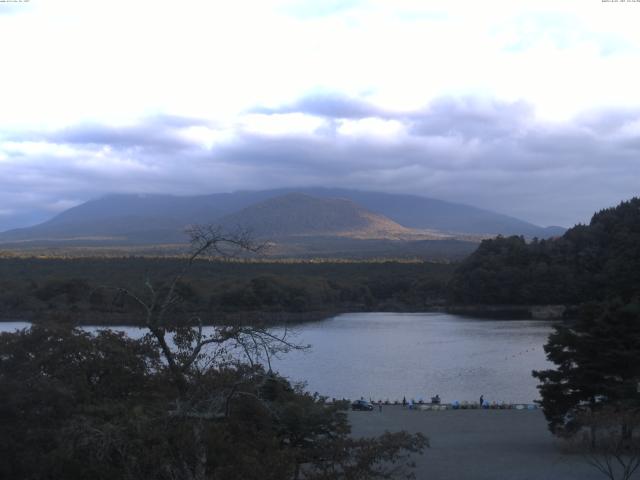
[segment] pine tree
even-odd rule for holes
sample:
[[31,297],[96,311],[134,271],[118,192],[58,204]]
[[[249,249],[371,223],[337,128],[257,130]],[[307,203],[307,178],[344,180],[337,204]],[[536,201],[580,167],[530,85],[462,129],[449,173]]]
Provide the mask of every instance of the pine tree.
[[581,426],[577,419],[583,411],[594,411],[604,406],[612,407],[624,412],[640,410],[640,304],[629,304],[624,306],[591,304],[584,307],[579,318],[575,323],[556,327],[545,347],[548,359],[556,365],[556,369],[532,372],[542,382],[538,387],[542,397],[541,404],[552,432],[570,434]]

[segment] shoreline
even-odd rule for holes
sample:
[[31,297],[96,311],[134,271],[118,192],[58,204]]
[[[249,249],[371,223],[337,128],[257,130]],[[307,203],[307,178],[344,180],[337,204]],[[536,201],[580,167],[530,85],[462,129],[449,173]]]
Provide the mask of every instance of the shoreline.
[[[295,324],[301,324],[328,319],[341,314],[356,312],[335,311],[285,312],[264,312],[249,311],[245,312],[224,312],[209,314],[203,318],[202,326],[219,326],[227,322],[238,322],[244,324],[276,326]],[[135,320],[139,316],[123,313],[85,312],[59,312],[59,318],[48,318],[40,312],[30,312],[28,313],[9,313],[0,317],[0,323],[19,322],[25,322],[34,324],[56,321],[67,321],[80,326],[95,326],[144,327],[144,323]],[[211,317],[216,317],[215,321],[211,321]]]
[[[403,308],[395,305],[373,309],[367,308],[359,308],[320,310],[297,312],[277,311],[271,312],[265,311],[202,312],[203,326],[214,326],[230,322],[238,322],[244,324],[275,326],[301,324],[326,320],[343,314],[362,313],[401,313],[405,314],[440,313],[487,320],[537,320],[544,321],[565,320],[564,314],[570,308],[562,305],[550,305],[506,306],[502,305],[472,306],[445,306],[437,305],[420,308]],[[99,312],[83,311],[79,312],[63,311],[51,313],[43,312],[4,312],[0,318],[0,323],[19,321],[34,323],[44,323],[50,321],[62,320],[85,326],[145,326],[136,320],[137,315],[119,312]],[[48,315],[57,315],[59,318],[47,318]]]
[[[481,408],[478,402],[464,401],[460,401],[449,403],[443,403],[437,404],[422,402],[408,402],[403,406],[402,401],[395,400],[392,402],[381,402],[382,409],[386,407],[401,408],[404,410],[427,411],[443,411],[466,410],[536,410],[540,409],[535,400],[534,403],[528,402],[497,402],[485,403]],[[328,404],[343,402],[352,402],[356,400],[350,399],[335,399],[335,401],[325,402]],[[374,400],[369,402],[374,406],[374,411],[379,409],[380,403]]]
[[530,305],[504,305],[497,304],[493,305],[450,305],[443,308],[446,312],[452,314],[479,318],[506,319],[519,320],[563,320],[572,312],[575,307],[563,305],[550,305],[546,304]]

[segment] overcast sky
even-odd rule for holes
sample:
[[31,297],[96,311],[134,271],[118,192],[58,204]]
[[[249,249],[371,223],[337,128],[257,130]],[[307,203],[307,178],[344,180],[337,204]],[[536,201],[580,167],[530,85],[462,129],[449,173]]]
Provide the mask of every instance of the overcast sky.
[[594,211],[640,193],[640,1],[606,2],[601,0],[457,1],[258,0],[252,1],[95,1],[33,0],[21,3],[0,2],[0,230],[33,223],[82,202],[110,192],[194,194],[288,186],[320,185],[416,194],[473,205],[509,214],[542,225],[570,225],[588,220]]

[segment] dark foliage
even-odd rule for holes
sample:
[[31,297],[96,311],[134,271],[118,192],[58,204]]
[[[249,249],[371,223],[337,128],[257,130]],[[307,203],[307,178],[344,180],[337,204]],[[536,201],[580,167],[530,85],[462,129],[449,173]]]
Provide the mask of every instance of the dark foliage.
[[[180,307],[184,312],[200,315],[208,324],[225,316],[255,311],[266,317],[284,312],[298,315],[303,320],[306,313],[369,310],[421,310],[444,302],[446,285],[453,270],[453,265],[436,263],[368,262],[275,262],[211,261],[202,259],[194,262],[188,279],[181,281],[179,286],[183,299]],[[166,278],[179,268],[183,258],[128,257],[105,258],[64,258],[0,257],[0,317],[38,319],[51,313],[72,314],[77,321],[84,323],[139,323],[139,319],[131,315],[133,302],[116,291],[103,288],[112,284],[132,288],[144,281],[150,271],[154,278]],[[161,281],[155,287],[164,288]]]
[[613,208],[602,210],[594,215],[589,225],[579,225],[569,230],[561,237],[548,240],[534,240],[528,243],[521,237],[502,237],[483,241],[477,251],[459,265],[450,284],[450,298],[454,303],[465,304],[567,304],[574,305],[587,301],[615,298],[627,303],[640,289],[640,198],[634,198]]
[[[131,429],[135,429],[138,415],[153,416],[163,389],[162,374],[158,369],[158,355],[145,341],[134,342],[117,333],[105,331],[93,336],[63,325],[43,327],[35,327],[28,331],[0,335],[0,459],[0,478],[78,478],[81,473],[94,478],[105,478],[123,462],[123,439]],[[97,471],[93,455],[100,455],[103,466]]]
[[406,454],[422,451],[427,441],[421,435],[389,434],[377,439],[354,439],[349,437],[349,427],[343,405],[327,405],[320,399],[291,386],[287,381],[260,368],[237,363],[217,363],[216,368],[194,369],[189,374],[187,388],[180,392],[149,338],[138,341],[107,331],[92,335],[70,327],[59,326],[35,326],[28,330],[0,337],[0,478],[64,479],[179,479],[183,478],[256,479],[316,478],[324,479],[396,478],[396,474],[408,474]]
[[622,306],[593,304],[583,306],[579,319],[570,325],[557,326],[545,347],[548,359],[558,367],[552,370],[534,371],[533,375],[541,381],[539,388],[542,399],[541,403],[551,431],[561,434],[572,434],[581,428],[580,414],[586,411],[594,411],[606,406],[622,412],[640,412],[640,304],[635,303]]

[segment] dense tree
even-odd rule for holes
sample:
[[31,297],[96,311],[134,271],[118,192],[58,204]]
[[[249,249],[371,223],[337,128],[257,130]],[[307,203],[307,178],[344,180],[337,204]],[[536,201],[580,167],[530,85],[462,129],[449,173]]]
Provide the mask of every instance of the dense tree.
[[[53,326],[35,326],[27,331],[0,335],[0,448],[0,478],[81,478],[73,472],[82,472],[95,478],[107,478],[109,473],[122,466],[121,441],[142,417],[151,418],[158,406],[158,396],[164,389],[163,375],[156,350],[146,341],[135,342],[117,333],[105,331],[93,335],[60,324]],[[102,472],[94,471],[95,463],[82,458],[83,453],[104,447],[106,451],[93,453],[103,456]]]
[[549,240],[533,240],[528,242],[522,237],[500,237],[483,241],[479,248],[458,267],[450,283],[450,302],[461,304],[566,304],[575,305],[587,301],[616,298],[628,303],[640,289],[640,198],[634,198],[615,207],[598,212],[593,216],[589,225],[578,225],[570,229],[561,237]]
[[[388,310],[407,310],[416,311],[442,304],[446,296],[446,285],[454,269],[454,265],[423,262],[312,262],[228,261],[208,258],[196,260],[180,287],[191,293],[179,306],[183,312],[201,317],[208,324],[226,317],[277,319],[283,311],[288,317],[300,320],[325,317],[337,311]],[[51,313],[72,313],[75,319],[86,324],[132,324],[142,322],[135,313],[135,302],[115,290],[105,290],[97,287],[117,281],[120,286],[135,290],[150,271],[157,278],[168,278],[181,267],[182,259],[174,257],[139,257],[128,255],[118,257],[58,258],[9,257],[0,259],[0,314],[5,318],[26,318],[39,321]]]
[[[578,320],[568,325],[556,326],[545,347],[548,359],[556,365],[556,369],[534,371],[533,375],[541,381],[539,388],[542,399],[541,403],[551,431],[561,434],[573,434],[583,426],[578,420],[580,414],[586,411],[592,412],[605,407],[616,409],[622,412],[640,412],[640,324],[640,305],[636,303],[622,306],[593,304],[584,306]],[[631,435],[628,425],[620,425],[625,436]]]

